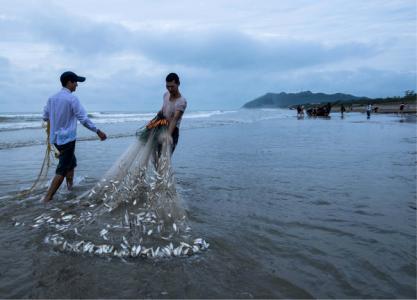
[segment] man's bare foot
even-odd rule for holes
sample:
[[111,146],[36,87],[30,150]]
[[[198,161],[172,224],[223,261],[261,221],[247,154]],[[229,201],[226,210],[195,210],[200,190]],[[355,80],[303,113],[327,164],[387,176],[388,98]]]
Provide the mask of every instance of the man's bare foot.
[[43,203],[48,203],[53,199],[51,198],[47,196],[46,196],[40,201]]

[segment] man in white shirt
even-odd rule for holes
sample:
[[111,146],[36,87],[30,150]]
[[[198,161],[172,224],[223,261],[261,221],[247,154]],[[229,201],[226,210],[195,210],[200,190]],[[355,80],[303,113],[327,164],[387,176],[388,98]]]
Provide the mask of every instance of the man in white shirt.
[[76,96],[72,94],[78,86],[77,82],[84,82],[86,78],[77,75],[69,71],[63,73],[60,78],[62,89],[57,93],[49,98],[44,108],[43,119],[49,122],[50,126],[50,143],[54,145],[60,152],[58,165],[56,170],[56,174],[44,199],[44,202],[49,202],[52,198],[66,177],[68,190],[72,188],[74,174],[74,170],[77,165],[76,158],[74,154],[76,138],[77,120],[84,126],[97,134],[99,138],[103,141],[107,138],[106,134],[98,129],[90,120],[85,110]]
[[370,103],[368,103],[366,110],[367,115],[367,119],[370,119],[372,108],[372,104]]
[[[166,87],[167,91],[163,97],[163,104],[161,110],[157,113],[169,121],[168,132],[171,145],[172,143],[171,153],[173,153],[178,142],[179,136],[179,129],[183,114],[185,112],[187,105],[187,101],[182,95],[179,90],[180,82],[179,76],[175,73],[169,73],[166,78]],[[158,154],[161,150],[161,145],[159,145]]]

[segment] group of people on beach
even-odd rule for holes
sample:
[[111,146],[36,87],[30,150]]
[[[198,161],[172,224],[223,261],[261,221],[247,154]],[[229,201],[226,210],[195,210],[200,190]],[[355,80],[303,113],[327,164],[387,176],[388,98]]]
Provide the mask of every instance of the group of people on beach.
[[[327,105],[319,107],[313,107],[308,109],[307,112],[308,116],[314,116],[312,117],[321,116],[328,116],[329,113],[331,108],[331,104],[329,102]],[[379,107],[377,106],[373,106],[372,103],[368,103],[365,107],[365,111],[367,116],[367,119],[370,119],[371,115],[371,113],[378,113],[379,109]],[[297,105],[296,110],[297,108],[297,117],[299,118],[303,118],[304,116],[304,106],[300,105]],[[399,107],[398,114],[399,115],[403,116],[404,114],[405,104],[401,103]],[[344,118],[344,114],[347,110],[344,104],[342,103],[340,107],[341,118]],[[350,111],[352,111],[354,106],[350,105]]]
[[[77,121],[92,132],[96,133],[100,140],[103,141],[107,139],[106,133],[102,131],[90,120],[86,111],[77,97],[73,94],[76,90],[79,82],[84,82],[86,78],[78,75],[71,71],[61,73],[60,80],[62,87],[60,91],[49,98],[44,108],[43,115],[43,120],[49,123],[49,143],[55,146],[59,153],[58,157],[59,161],[51,184],[43,201],[47,202],[51,201],[54,195],[65,179],[69,191],[73,185],[74,171],[77,164],[77,160],[75,156],[75,147],[77,136]],[[166,119],[168,123],[168,134],[167,138],[168,142],[171,146],[171,154],[172,154],[178,142],[179,136],[179,129],[182,117],[187,105],[187,101],[182,95],[179,90],[180,82],[179,76],[175,73],[169,73],[166,77],[166,87],[167,91],[163,96],[163,102],[161,110],[157,113],[157,117]]]

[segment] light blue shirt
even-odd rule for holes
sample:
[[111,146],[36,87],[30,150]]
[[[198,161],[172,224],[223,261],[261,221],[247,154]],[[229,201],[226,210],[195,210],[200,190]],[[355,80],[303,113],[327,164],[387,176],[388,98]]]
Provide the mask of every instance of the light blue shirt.
[[43,119],[50,122],[50,144],[55,144],[62,145],[72,141],[76,140],[77,120],[84,126],[93,132],[97,132],[97,128],[90,120],[85,110],[76,96],[72,94],[70,90],[66,88],[62,88],[58,93],[49,98],[45,107],[44,108]]

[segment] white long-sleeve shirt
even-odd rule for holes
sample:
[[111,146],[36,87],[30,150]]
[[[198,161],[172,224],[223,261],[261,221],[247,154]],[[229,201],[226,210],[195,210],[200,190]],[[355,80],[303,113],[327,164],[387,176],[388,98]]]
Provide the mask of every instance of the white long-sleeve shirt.
[[55,144],[62,145],[72,141],[76,140],[77,120],[88,129],[97,133],[97,129],[93,122],[89,119],[85,110],[76,96],[72,94],[70,90],[66,88],[62,88],[58,93],[49,98],[45,107],[44,108],[43,119],[50,122],[50,144]]

